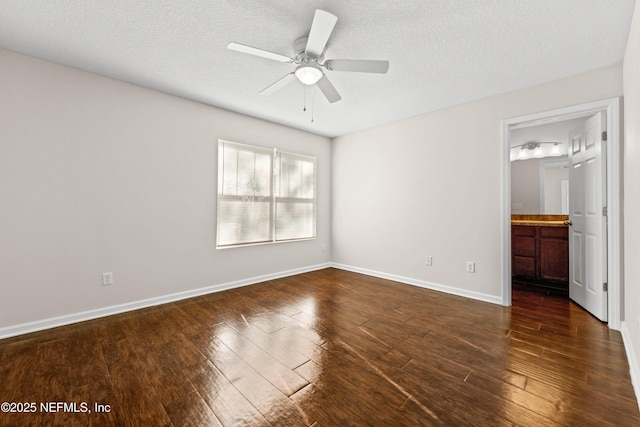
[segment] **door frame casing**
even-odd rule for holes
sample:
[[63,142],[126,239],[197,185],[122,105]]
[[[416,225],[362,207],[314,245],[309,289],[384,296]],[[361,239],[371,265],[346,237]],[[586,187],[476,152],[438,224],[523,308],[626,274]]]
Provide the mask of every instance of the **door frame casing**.
[[608,325],[611,329],[620,330],[621,326],[623,301],[622,264],[622,157],[622,133],[621,98],[616,97],[502,120],[502,234],[502,292],[501,297],[502,305],[508,306],[512,305],[511,284],[512,279],[511,260],[511,171],[510,148],[510,131],[519,128],[543,125],[561,121],[583,117],[602,111],[606,112],[607,140],[606,149],[607,155],[606,164],[607,170],[606,197],[608,214],[607,233],[608,303]]

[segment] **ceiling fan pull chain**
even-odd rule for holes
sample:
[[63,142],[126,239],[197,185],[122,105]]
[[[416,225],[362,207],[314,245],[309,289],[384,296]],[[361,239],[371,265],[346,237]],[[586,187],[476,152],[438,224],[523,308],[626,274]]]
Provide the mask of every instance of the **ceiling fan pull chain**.
[[303,111],[306,112],[306,106],[307,90],[307,86],[304,86],[303,89]]
[[314,92],[315,91],[311,90],[311,123],[315,122],[314,121],[314,95],[313,97]]

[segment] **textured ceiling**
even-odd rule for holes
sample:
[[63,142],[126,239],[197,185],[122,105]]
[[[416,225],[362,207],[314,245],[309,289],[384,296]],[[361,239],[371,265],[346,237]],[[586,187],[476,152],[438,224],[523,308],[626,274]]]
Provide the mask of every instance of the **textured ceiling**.
[[[622,61],[635,0],[391,0],[379,1],[239,0],[143,1],[121,0],[1,0],[0,5],[0,47],[312,132],[333,137],[472,100],[615,64]],[[317,88],[307,89],[297,81],[272,95],[259,95],[259,91],[293,70],[294,66],[228,50],[225,46],[232,41],[291,56],[293,40],[308,33],[315,9],[324,9],[339,18],[326,50],[326,59],[388,59],[391,65],[386,75],[326,71],[343,100],[330,105]],[[307,111],[303,111],[306,97]]]

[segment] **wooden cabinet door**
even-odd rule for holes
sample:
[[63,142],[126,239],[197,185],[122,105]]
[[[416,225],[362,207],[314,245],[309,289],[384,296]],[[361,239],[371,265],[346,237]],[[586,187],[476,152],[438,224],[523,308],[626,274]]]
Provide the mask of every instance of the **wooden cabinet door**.
[[536,262],[535,258],[529,257],[523,257],[513,256],[512,265],[512,274],[519,277],[536,279]]
[[543,280],[549,280],[561,282],[568,282],[568,245],[566,240],[547,238],[541,238],[540,243],[540,278]]
[[567,228],[540,227],[540,278],[543,280],[549,280],[568,283],[569,277],[569,259],[568,232]]
[[536,227],[530,226],[514,226],[512,229],[512,274],[519,277],[537,279],[536,244],[536,238],[537,232]]

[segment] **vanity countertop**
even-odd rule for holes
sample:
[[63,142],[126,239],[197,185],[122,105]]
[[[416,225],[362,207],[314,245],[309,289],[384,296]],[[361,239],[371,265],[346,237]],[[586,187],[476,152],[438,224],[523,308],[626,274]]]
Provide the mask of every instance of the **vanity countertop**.
[[511,225],[539,226],[562,227],[567,227],[568,215],[559,215],[537,214],[515,214],[511,216]]

